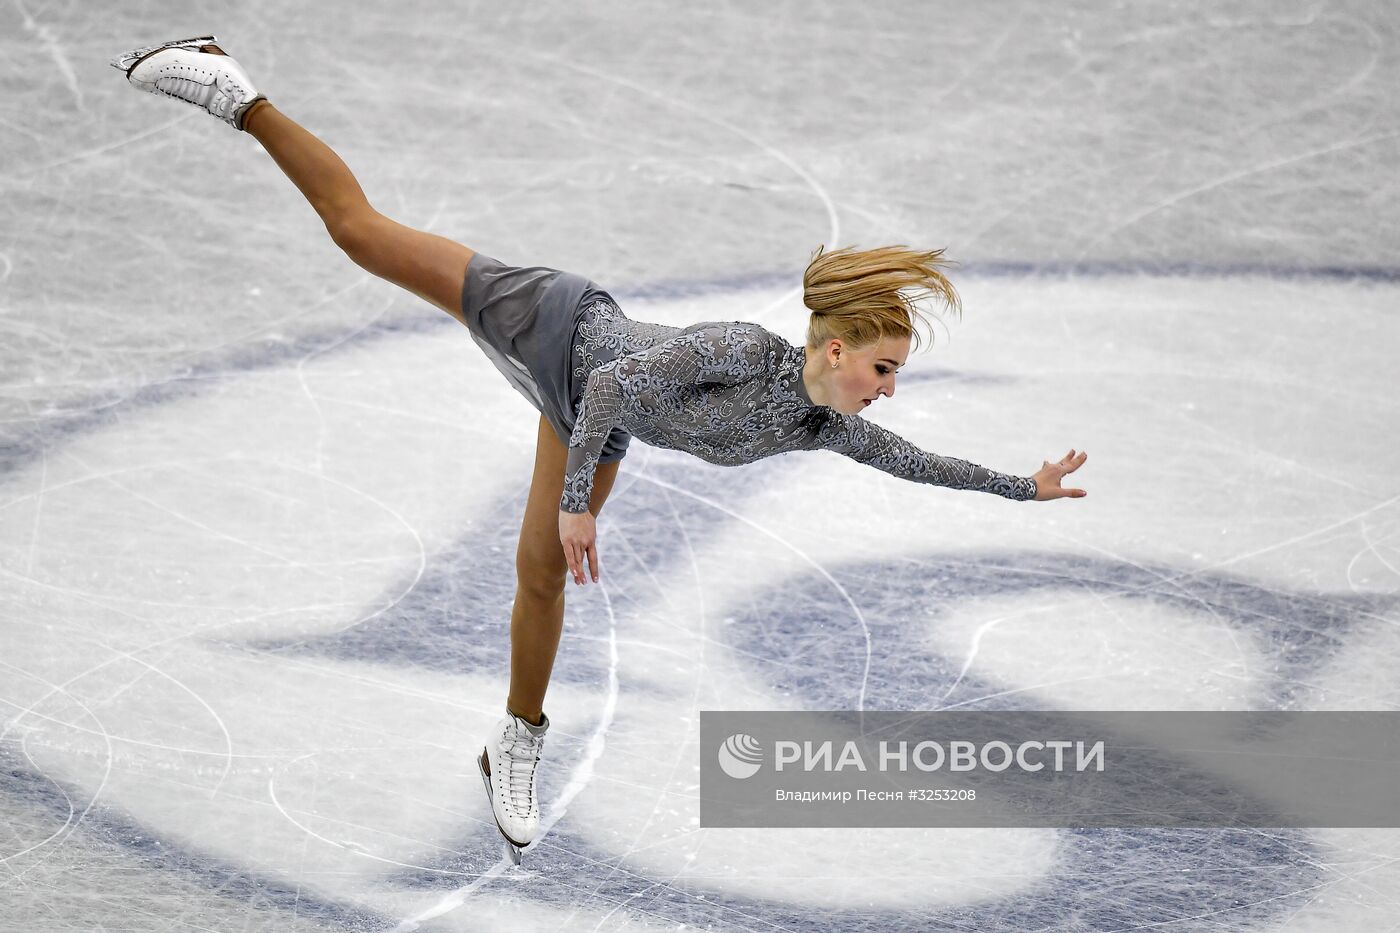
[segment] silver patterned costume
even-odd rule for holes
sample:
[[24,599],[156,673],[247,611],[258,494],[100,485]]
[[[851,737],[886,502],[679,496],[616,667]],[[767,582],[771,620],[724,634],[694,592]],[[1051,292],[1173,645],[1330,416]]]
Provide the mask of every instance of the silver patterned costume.
[[1006,475],[966,461],[925,452],[877,424],[812,403],[801,378],[807,352],[754,323],[708,322],[681,328],[631,321],[611,301],[597,300],[584,310],[573,346],[574,378],[586,379],[570,440],[561,510],[574,513],[587,512],[596,466],[608,434],[618,428],[653,446],[681,450],[721,466],[744,464],[787,451],[827,449],[910,481],[989,492],[1016,500],[1033,499],[1037,490],[1032,478]]

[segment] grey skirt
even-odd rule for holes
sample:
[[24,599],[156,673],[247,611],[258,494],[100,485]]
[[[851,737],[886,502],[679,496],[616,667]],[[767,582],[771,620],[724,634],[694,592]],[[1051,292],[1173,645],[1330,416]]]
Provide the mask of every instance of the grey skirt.
[[[477,252],[468,264],[461,299],[463,317],[473,339],[507,380],[544,416],[564,444],[568,444],[576,422],[587,373],[576,373],[574,364],[578,325],[592,303],[600,299],[612,302],[611,296],[583,276],[543,267],[512,267]],[[604,444],[600,462],[614,462],[623,458],[631,435],[615,427]]]

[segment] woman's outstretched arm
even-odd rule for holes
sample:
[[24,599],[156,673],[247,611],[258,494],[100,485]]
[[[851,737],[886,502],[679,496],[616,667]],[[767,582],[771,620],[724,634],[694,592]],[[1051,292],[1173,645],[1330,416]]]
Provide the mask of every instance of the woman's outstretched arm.
[[1002,473],[968,461],[925,451],[879,425],[854,415],[834,416],[822,436],[822,446],[903,479],[951,488],[987,492],[1020,501],[1085,496],[1084,489],[1062,489],[1060,480],[1085,462],[1087,454],[1076,455],[1074,449],[1056,465],[1045,462],[1041,470],[1027,478]]

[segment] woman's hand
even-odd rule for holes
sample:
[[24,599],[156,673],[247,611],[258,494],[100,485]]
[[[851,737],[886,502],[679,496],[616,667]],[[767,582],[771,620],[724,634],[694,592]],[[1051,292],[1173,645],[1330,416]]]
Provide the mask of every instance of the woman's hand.
[[1072,448],[1065,458],[1054,464],[1046,461],[1041,469],[1033,475],[1037,490],[1035,501],[1043,501],[1064,497],[1082,497],[1088,494],[1085,490],[1076,488],[1061,488],[1061,481],[1064,476],[1077,470],[1087,459],[1087,452],[1077,454]]
[[596,525],[594,516],[589,512],[573,513],[560,510],[559,516],[560,539],[570,572],[576,585],[584,585],[588,582],[584,574],[584,559],[587,558],[593,582],[598,582],[600,565],[596,547]]

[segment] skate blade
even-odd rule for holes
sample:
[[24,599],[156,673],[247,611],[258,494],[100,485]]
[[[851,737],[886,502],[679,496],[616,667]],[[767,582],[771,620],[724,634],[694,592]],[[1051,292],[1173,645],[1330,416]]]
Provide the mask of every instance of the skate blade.
[[[506,856],[514,866],[520,866],[522,857],[522,847],[508,836],[495,818],[494,801],[494,795],[490,776],[482,763],[482,757],[478,756],[477,760],[479,772],[482,778],[493,817],[503,841]],[[485,754],[485,749],[481,755]]]
[[216,37],[209,35],[167,42],[162,44],[138,49],[123,53],[110,61],[111,66],[129,75],[132,69],[142,60],[157,52],[170,48],[189,46],[199,46],[216,43]]

